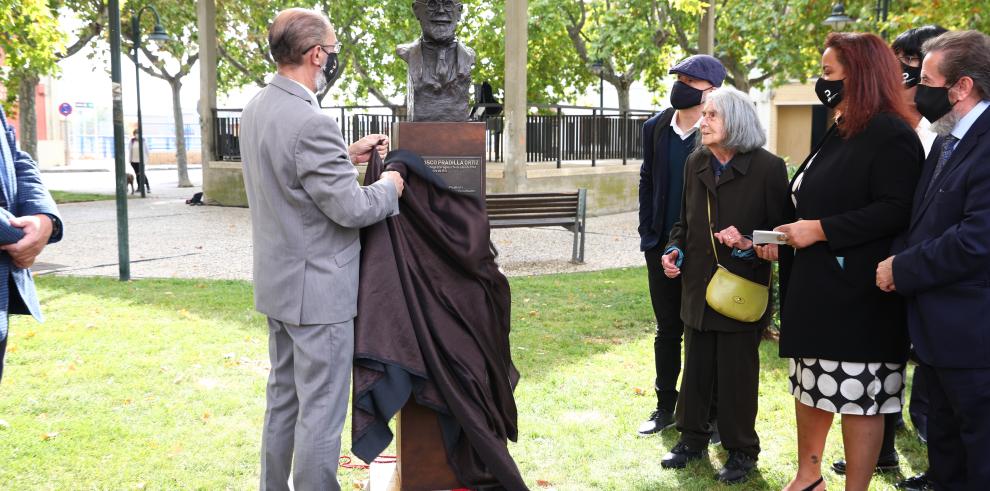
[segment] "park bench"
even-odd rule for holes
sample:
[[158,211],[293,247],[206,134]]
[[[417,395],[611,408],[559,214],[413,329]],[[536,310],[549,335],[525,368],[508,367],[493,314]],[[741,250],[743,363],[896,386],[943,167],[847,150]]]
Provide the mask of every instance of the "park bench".
[[491,228],[505,228],[561,226],[573,232],[572,262],[583,263],[586,219],[586,189],[582,188],[574,192],[560,193],[487,194],[486,198],[487,212]]

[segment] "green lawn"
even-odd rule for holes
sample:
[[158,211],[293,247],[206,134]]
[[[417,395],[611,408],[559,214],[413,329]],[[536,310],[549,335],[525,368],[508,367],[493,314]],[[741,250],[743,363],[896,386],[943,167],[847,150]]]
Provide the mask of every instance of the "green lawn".
[[[4,380],[0,388],[0,487],[7,489],[251,489],[257,487],[259,434],[264,408],[264,386],[267,373],[267,333],[263,318],[252,310],[250,283],[228,281],[143,280],[124,284],[111,279],[87,279],[41,276],[37,283],[48,320],[42,326],[21,317],[13,321]],[[681,472],[660,470],[659,457],[677,441],[674,429],[650,438],[636,438],[634,430],[655,403],[652,393],[652,324],[643,269],[632,269],[580,274],[513,279],[513,355],[523,377],[516,394],[520,415],[520,442],[509,447],[533,489],[584,490],[730,489],[717,486],[713,478],[726,453],[713,450],[711,463],[698,463]],[[731,489],[780,489],[794,473],[793,399],[786,390],[786,364],[776,357],[776,346],[768,341],[762,348],[763,369],[758,430],[764,443],[758,473],[749,483]],[[906,432],[898,440],[905,473],[919,472],[925,467],[924,449]],[[367,470],[340,471],[344,489],[367,477]],[[842,455],[837,427],[826,453],[827,463]],[[826,472],[830,489],[841,489],[842,478]],[[892,489],[893,477],[875,481],[874,489]],[[350,448],[348,421],[343,449]]]
[[98,201],[115,199],[116,198],[112,195],[89,193],[82,193],[53,190],[49,191],[56,203],[61,204],[83,202]]

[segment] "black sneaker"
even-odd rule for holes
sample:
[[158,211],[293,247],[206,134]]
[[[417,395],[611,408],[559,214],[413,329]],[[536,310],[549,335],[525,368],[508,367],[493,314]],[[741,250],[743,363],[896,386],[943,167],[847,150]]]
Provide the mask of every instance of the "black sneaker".
[[898,482],[894,485],[898,489],[902,489],[912,491],[927,491],[934,490],[934,484],[928,479],[927,472],[906,479]]
[[756,466],[756,459],[739,451],[730,451],[728,458],[724,466],[719,471],[717,475],[717,480],[724,483],[731,484],[741,483],[747,479],[750,473]]
[[682,469],[686,467],[689,462],[707,457],[707,448],[697,451],[693,450],[685,443],[679,442],[672,448],[670,452],[663,456],[661,463],[662,468],[669,469]]
[[[898,456],[894,454],[889,456],[880,456],[877,465],[874,473],[881,474],[895,473],[900,471]],[[836,461],[831,465],[834,472],[840,475],[845,475],[846,471],[846,462],[843,458]]]
[[664,410],[657,410],[650,414],[649,419],[640,425],[637,432],[640,436],[648,436],[659,432],[674,425],[673,415],[671,412]]

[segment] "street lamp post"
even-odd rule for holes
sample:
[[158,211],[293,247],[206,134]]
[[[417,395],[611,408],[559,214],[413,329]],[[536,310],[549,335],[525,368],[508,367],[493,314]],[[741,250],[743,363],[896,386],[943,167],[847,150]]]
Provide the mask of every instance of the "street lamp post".
[[845,13],[845,9],[844,2],[841,1],[834,5],[831,14],[825,19],[824,24],[828,25],[837,30],[843,30],[845,26],[851,24],[855,21]]
[[[600,104],[599,108],[601,112],[602,119],[604,119],[604,106],[603,83],[604,61],[599,58],[592,64],[591,68],[593,72],[599,75],[600,82],[599,86]],[[591,162],[592,167],[596,166],[596,154],[598,134],[599,134],[598,128],[599,124],[595,117],[594,110],[593,112],[592,125],[593,131]]]
[[110,45],[113,115],[116,192],[118,254],[119,278],[122,282],[130,279],[127,210],[127,203],[124,155],[123,109],[122,98],[121,75],[121,62],[120,13],[118,0],[109,0],[108,6],[110,34]]
[[139,176],[135,176],[142,199],[146,196],[147,183],[144,154],[145,155],[141,106],[140,83],[140,66],[138,56],[141,42],[140,17],[143,12],[150,9],[155,18],[154,30],[147,38],[153,41],[168,41],[169,37],[161,24],[160,16],[153,6],[148,5],[140,9],[132,18],[133,62],[135,66],[137,103],[137,122],[139,153]]
[[599,75],[600,82],[599,86],[600,104],[599,108],[604,109],[603,79],[604,69],[604,63],[602,59],[597,59],[592,65],[593,72]]

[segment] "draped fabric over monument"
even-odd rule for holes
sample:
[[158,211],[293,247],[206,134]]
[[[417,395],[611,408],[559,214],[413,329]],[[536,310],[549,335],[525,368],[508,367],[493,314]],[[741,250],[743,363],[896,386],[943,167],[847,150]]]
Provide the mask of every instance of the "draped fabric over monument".
[[384,164],[375,152],[364,179],[367,184],[376,181],[384,169],[399,171],[406,181],[400,214],[363,230],[358,312],[355,324],[354,387],[352,426],[352,452],[364,461],[373,461],[394,438],[387,424],[412,394],[418,404],[437,412],[449,463],[459,481],[469,488],[527,489],[507,448],[507,440],[517,440],[517,415],[513,391],[520,376],[511,361],[509,342],[510,294],[508,282],[495,264],[483,201],[448,190],[443,181],[416,154],[400,150],[391,152]]

